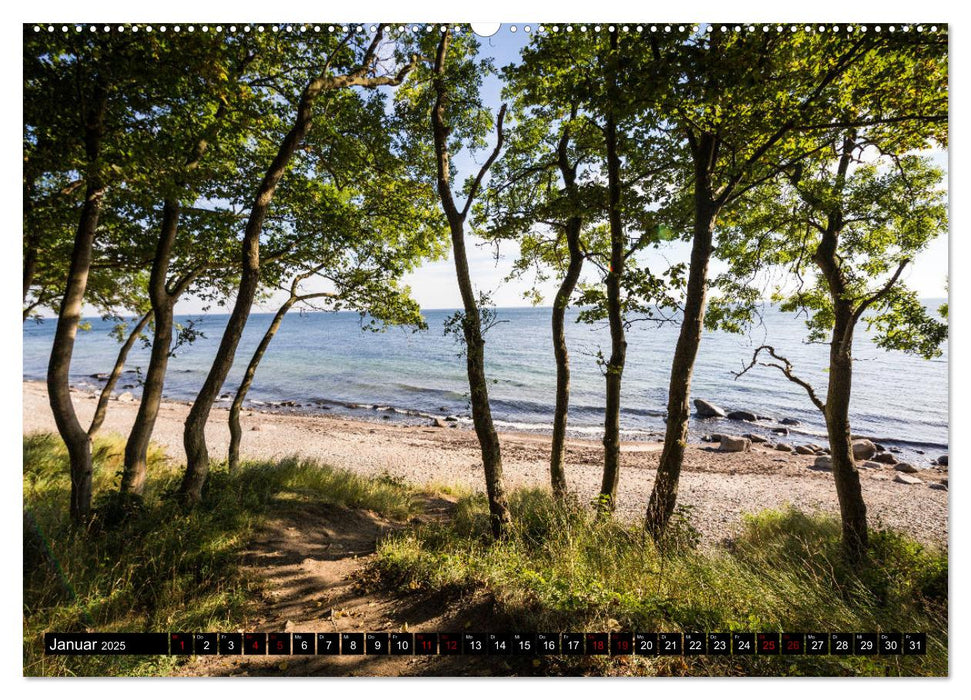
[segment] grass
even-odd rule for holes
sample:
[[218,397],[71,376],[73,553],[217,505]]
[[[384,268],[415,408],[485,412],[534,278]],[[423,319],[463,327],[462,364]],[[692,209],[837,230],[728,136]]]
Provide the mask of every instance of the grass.
[[622,629],[633,631],[927,631],[929,652],[925,657],[700,657],[612,660],[585,659],[575,662],[593,673],[752,675],[947,675],[947,556],[890,531],[873,532],[869,563],[855,571],[840,558],[838,521],[795,511],[768,511],[746,518],[741,535],[730,545],[697,551],[697,536],[683,515],[662,552],[636,527],[613,521],[599,522],[581,505],[556,505],[546,491],[519,490],[510,497],[515,527],[506,542],[491,542],[486,504],[481,495],[462,498],[450,523],[425,525],[393,535],[381,543],[374,568],[385,581],[402,590],[465,594],[476,591],[492,594],[499,615],[525,631]]
[[869,561],[858,569],[849,568],[840,557],[838,521],[795,511],[768,511],[746,518],[741,534],[729,544],[699,551],[689,513],[680,512],[662,552],[637,527],[614,521],[597,522],[586,506],[554,503],[546,490],[518,490],[510,496],[515,525],[507,541],[491,541],[485,498],[466,489],[430,486],[420,491],[391,476],[368,478],[296,458],[244,464],[236,474],[214,464],[201,506],[186,513],[173,497],[183,470],[154,448],[149,457],[150,486],[140,504],[123,506],[116,496],[124,444],[117,436],[97,439],[94,445],[96,508],[92,522],[81,530],[67,518],[69,483],[66,452],[57,436],[38,434],[24,436],[24,675],[171,675],[178,661],[173,657],[44,657],[41,638],[45,631],[106,631],[240,630],[254,619],[263,583],[249,578],[239,565],[240,553],[263,523],[295,500],[366,509],[403,521],[416,513],[424,496],[446,494],[458,501],[449,520],[400,529],[381,541],[368,581],[378,580],[407,594],[463,597],[474,592],[493,598],[495,623],[524,630],[771,631],[924,631],[930,652],[924,657],[776,657],[546,658],[535,673],[735,675],[947,675],[947,555],[889,531],[873,532]]
[[240,551],[261,524],[282,501],[305,500],[371,510],[392,519],[404,519],[416,511],[416,492],[391,478],[368,479],[309,461],[291,458],[273,462],[246,463],[233,475],[218,463],[212,468],[201,507],[186,513],[173,498],[183,467],[171,463],[154,447],[149,456],[150,485],[138,507],[122,507],[116,495],[125,444],[120,437],[97,438],[94,445],[95,516],[84,530],[71,525],[67,512],[70,485],[66,452],[58,437],[48,434],[24,435],[24,675],[168,675],[177,663],[173,657],[44,657],[41,639],[45,631],[124,631],[235,630],[243,627],[253,610],[260,582],[248,579],[238,565]]

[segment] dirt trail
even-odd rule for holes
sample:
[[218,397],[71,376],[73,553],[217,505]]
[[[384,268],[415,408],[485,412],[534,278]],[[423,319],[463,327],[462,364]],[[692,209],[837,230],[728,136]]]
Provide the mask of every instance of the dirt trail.
[[[460,599],[416,593],[405,597],[363,580],[367,565],[374,559],[376,543],[384,535],[403,526],[388,521],[372,513],[328,504],[294,502],[282,504],[278,514],[242,554],[242,564],[252,578],[264,584],[259,613],[242,632],[357,632],[501,630],[504,621],[497,620],[491,600],[481,594]],[[196,656],[178,669],[175,676],[236,676],[311,675],[338,676],[484,675],[499,664],[505,676],[539,669],[529,660],[481,660],[469,657],[415,656]],[[445,499],[427,497],[421,520],[445,518],[453,504]]]

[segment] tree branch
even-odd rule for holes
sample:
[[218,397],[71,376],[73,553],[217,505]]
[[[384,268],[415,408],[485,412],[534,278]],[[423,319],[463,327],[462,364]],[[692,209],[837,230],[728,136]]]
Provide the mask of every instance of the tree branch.
[[[793,374],[791,362],[786,358],[777,354],[774,348],[768,345],[762,345],[755,350],[751,361],[742,371],[734,374],[736,380],[750,370],[757,364],[768,367],[773,367],[780,370],[790,381],[804,388],[813,404],[821,411],[825,413],[825,403],[820,400],[816,394],[814,389],[809,383]],[[758,362],[758,356],[763,349],[774,358],[783,363],[782,365],[775,363]]]

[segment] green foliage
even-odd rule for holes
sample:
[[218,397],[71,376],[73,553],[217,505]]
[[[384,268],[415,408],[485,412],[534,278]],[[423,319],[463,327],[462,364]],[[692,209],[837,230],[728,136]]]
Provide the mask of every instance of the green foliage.
[[41,646],[44,631],[148,631],[240,629],[259,614],[259,584],[240,569],[240,554],[267,518],[286,501],[332,504],[375,511],[389,518],[404,519],[416,511],[415,491],[390,479],[372,479],[297,458],[243,464],[236,474],[217,466],[209,480],[202,507],[186,513],[172,496],[178,486],[181,468],[169,462],[156,447],[149,450],[149,486],[142,500],[121,502],[116,491],[125,442],[119,437],[96,438],[93,450],[97,498],[94,518],[84,531],[70,524],[65,507],[70,489],[66,453],[62,442],[52,434],[24,435],[24,673],[28,675],[169,675],[175,670],[175,658],[105,657],[45,657]]
[[[486,591],[496,600],[497,613],[514,620],[520,629],[603,629],[615,624],[626,630],[647,630],[923,630],[933,642],[928,657],[882,658],[804,657],[796,662],[750,657],[688,659],[679,673],[775,675],[938,675],[947,674],[947,556],[893,532],[875,532],[867,565],[857,571],[846,566],[840,551],[840,523],[828,516],[810,516],[795,510],[767,511],[746,519],[739,537],[728,543],[697,550],[688,513],[678,517],[673,542],[660,553],[641,528],[602,518],[576,503],[559,504],[544,490],[517,490],[509,496],[514,525],[506,541],[492,542],[484,497],[476,494],[459,500],[452,522],[426,525],[393,535],[382,542],[374,568],[390,583],[407,591],[456,592]],[[627,672],[652,674],[674,672],[660,660],[642,660]]]

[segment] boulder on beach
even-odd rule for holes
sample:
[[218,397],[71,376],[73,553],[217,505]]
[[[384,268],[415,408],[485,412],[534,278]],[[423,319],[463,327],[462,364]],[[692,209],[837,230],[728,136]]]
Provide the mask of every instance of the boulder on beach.
[[813,455],[817,452],[812,447],[805,445],[800,445],[795,448],[795,453],[802,455]]
[[784,427],[778,427],[772,429],[772,433],[785,436],[789,436],[789,429]]
[[882,452],[874,456],[872,460],[876,462],[888,465],[893,465],[897,463],[897,459],[889,452]]
[[439,428],[447,428],[448,424],[445,420],[436,417],[433,420],[432,426]]
[[768,439],[763,436],[751,433],[747,433],[742,436],[747,438],[754,444],[768,443]]
[[783,443],[779,443],[775,445],[774,449],[778,451],[786,452],[790,453],[794,452],[794,448],[790,445]]
[[759,418],[756,414],[749,411],[741,410],[735,410],[737,411],[732,411],[727,414],[727,418],[731,420],[735,420],[753,422]]
[[941,466],[948,466],[948,455],[946,454],[938,457],[936,461],[937,464]]
[[823,455],[817,456],[812,466],[814,469],[827,470],[832,470],[832,458],[828,456]]
[[748,438],[728,435],[722,435],[718,450],[721,452],[746,452],[751,450],[751,442]]
[[117,396],[115,400],[122,402],[130,402],[134,401],[134,395],[129,391],[125,391]]
[[800,421],[788,417],[784,417],[779,422],[783,425],[792,426],[800,424]]
[[251,431],[261,431],[262,429],[260,425],[258,424],[251,426]]
[[916,477],[901,473],[896,475],[894,482],[901,483],[907,485],[918,485],[923,483],[923,481]]
[[883,469],[884,465],[878,462],[870,460],[860,463],[859,466],[860,468],[873,469],[878,470]]
[[943,483],[932,483],[928,485],[930,489],[948,491],[948,486]]
[[906,462],[899,462],[894,465],[894,470],[904,473],[915,473],[919,471],[915,466],[910,463]]
[[726,412],[721,408],[702,399],[694,399],[694,403],[696,408],[696,415],[703,418],[717,417],[722,418],[726,417]]
[[861,439],[853,441],[852,446],[853,456],[855,460],[870,460],[877,452],[876,446],[872,441],[865,439]]

